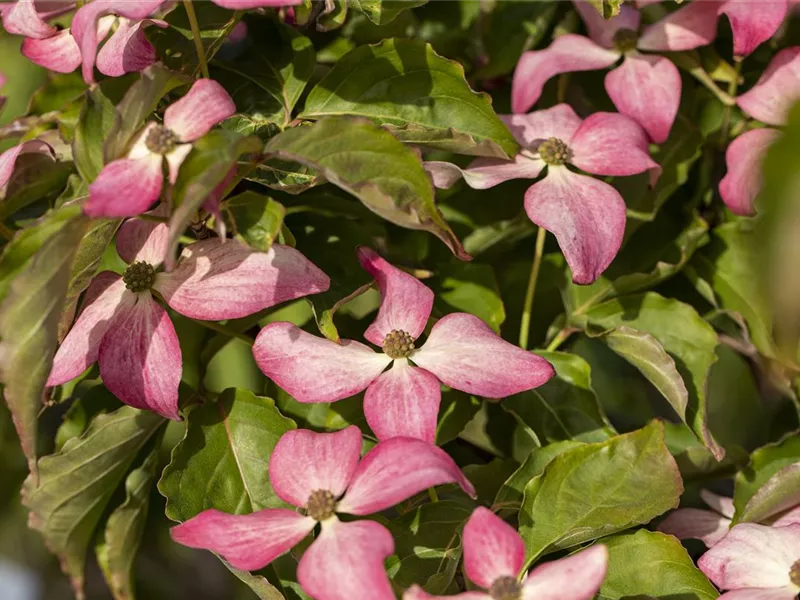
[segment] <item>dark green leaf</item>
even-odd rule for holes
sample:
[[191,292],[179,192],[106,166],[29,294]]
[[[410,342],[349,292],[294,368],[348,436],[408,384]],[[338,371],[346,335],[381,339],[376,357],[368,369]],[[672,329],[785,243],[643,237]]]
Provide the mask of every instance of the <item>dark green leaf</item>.
[[364,14],[371,21],[377,25],[384,25],[395,19],[402,11],[424,5],[429,0],[351,0],[353,6]]
[[99,87],[94,87],[86,92],[78,123],[74,131],[74,137],[72,145],[73,160],[77,169],[83,180],[89,183],[93,182],[104,166],[103,143],[114,125],[116,115],[114,106],[103,94]]
[[96,554],[107,583],[116,600],[134,600],[133,568],[136,555],[142,539],[149,506],[150,493],[155,480],[158,461],[158,452],[155,448],[145,459],[142,465],[129,473],[125,481],[126,498],[123,504],[114,510],[107,522],[103,533],[96,545]]
[[228,389],[215,401],[209,401],[189,412],[185,438],[173,450],[171,461],[164,471],[158,486],[160,491],[167,499],[166,514],[171,520],[184,521],[211,507],[231,514],[243,514],[269,507],[284,506],[283,502],[275,495],[270,484],[268,470],[269,458],[275,445],[283,433],[295,428],[294,422],[282,416],[271,399],[255,396],[251,391]]
[[271,198],[251,191],[248,191],[228,199],[223,206],[228,228],[250,246],[261,251],[267,251],[279,234],[285,213],[285,209],[282,205]]
[[475,397],[455,389],[447,389],[442,392],[442,400],[439,411],[436,433],[436,444],[441,446],[457,438],[468,423],[480,409],[481,401]]
[[13,174],[5,190],[5,197],[2,199],[2,190],[0,190],[0,220],[4,220],[31,204],[61,193],[67,183],[69,177],[73,170],[72,162],[54,161],[50,156],[40,153],[23,153],[16,160]]
[[272,138],[265,147],[265,153],[305,164],[321,172],[329,182],[356,196],[368,208],[387,220],[404,227],[429,231],[441,239],[459,258],[466,259],[461,243],[444,220],[435,204],[432,184],[416,153],[399,142],[390,134],[367,120],[332,116],[311,126],[290,129]]
[[311,168],[296,162],[279,160],[274,158],[263,161],[247,172],[244,178],[270,188],[292,194],[298,194],[325,182],[323,178]]
[[[790,434],[777,443],[769,444],[752,452],[749,466],[736,474],[734,491],[735,521],[749,520],[745,516],[756,516],[761,517],[772,516],[762,514],[763,499],[757,497],[762,489],[766,487],[765,495],[771,495],[771,489],[780,484],[778,479],[773,480],[783,469],[792,468],[796,469],[800,461],[800,436]],[[791,482],[793,471],[789,470],[788,478]],[[751,503],[755,498],[757,502],[751,508]]]
[[166,420],[153,413],[125,406],[110,414],[102,414],[96,417],[85,434],[67,442],[61,452],[39,459],[39,485],[32,474],[23,486],[23,501],[30,511],[29,524],[42,534],[49,548],[60,557],[63,571],[70,576],[77,596],[82,597],[84,569],[86,554],[95,530],[109,501],[139,452]]
[[78,245],[89,222],[80,215],[80,208],[76,206],[53,214],[61,226],[51,228],[51,234],[26,264],[24,271],[13,280],[0,310],[0,337],[3,341],[3,359],[2,380],[5,386],[3,393],[14,420],[23,450],[34,473],[36,468],[37,415],[41,407],[46,382],[50,372],[57,344],[58,324],[67,291],[71,266]]
[[640,530],[613,536],[601,541],[609,550],[608,572],[598,595],[598,600],[615,600],[623,598],[654,598],[690,600],[712,600],[720,596],[703,573],[697,568],[677,538],[662,533]]
[[683,487],[678,469],[664,442],[664,425],[654,422],[643,429],[595,444],[587,444],[560,454],[546,466],[542,475],[533,479],[526,485],[520,520],[520,531],[525,542],[530,564],[540,554],[567,548],[650,521],[670,509],[677,507]]
[[519,147],[510,132],[495,114],[489,95],[472,92],[464,78],[463,67],[436,54],[430,45],[418,40],[388,39],[375,46],[362,46],[339,60],[331,71],[310,93],[300,118],[316,119],[328,116],[350,115],[367,117],[388,128],[401,140],[425,147],[434,147],[461,153],[506,158],[515,156]]
[[496,332],[500,333],[500,327],[506,318],[505,307],[499,291],[493,268],[489,265],[473,263],[455,263],[446,270],[446,274],[439,283],[437,297],[454,309],[472,314],[479,317]]

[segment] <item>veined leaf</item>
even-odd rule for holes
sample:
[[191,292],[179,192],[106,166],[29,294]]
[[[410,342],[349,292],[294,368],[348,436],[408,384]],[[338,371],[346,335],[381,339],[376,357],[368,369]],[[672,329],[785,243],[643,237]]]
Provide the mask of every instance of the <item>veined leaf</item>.
[[285,213],[285,207],[271,198],[251,191],[246,191],[227,200],[224,204],[224,212],[228,227],[247,244],[260,251],[267,251],[279,234]]
[[86,92],[78,123],[75,128],[72,146],[73,159],[78,172],[84,181],[88,183],[93,182],[104,166],[103,143],[115,123],[115,107],[103,94],[100,87],[96,87]]
[[376,25],[384,25],[394,20],[402,11],[417,7],[426,4],[429,0],[351,0],[353,6],[360,11],[372,22]]
[[[796,479],[796,472],[800,463],[800,437],[795,434],[789,434],[778,442],[761,447],[751,454],[750,463],[747,467],[736,474],[734,492],[735,521],[759,520],[773,515],[767,514],[773,507],[764,501],[774,494],[773,490],[782,488],[781,475],[786,475],[786,483],[797,486]],[[800,488],[794,488],[795,493]],[[773,512],[779,512],[780,508]]]

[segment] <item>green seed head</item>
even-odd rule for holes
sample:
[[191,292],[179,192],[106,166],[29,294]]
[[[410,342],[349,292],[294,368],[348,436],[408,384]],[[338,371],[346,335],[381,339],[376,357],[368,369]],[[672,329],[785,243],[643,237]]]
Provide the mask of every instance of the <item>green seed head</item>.
[[493,600],[521,600],[522,596],[522,587],[514,577],[508,576],[498,578],[494,581],[489,590],[489,594]]
[[538,148],[539,155],[542,160],[549,165],[557,166],[566,164],[570,157],[570,152],[566,143],[556,137],[551,137],[540,144]]
[[636,31],[629,29],[620,29],[615,34],[613,40],[613,47],[622,53],[625,53],[636,49],[638,41],[638,34]]
[[179,141],[177,135],[171,130],[161,125],[156,125],[149,130],[145,142],[146,147],[152,152],[156,154],[165,155],[171,152],[175,147]]
[[393,359],[405,358],[411,355],[415,349],[414,338],[409,334],[402,330],[392,330],[385,338],[382,345],[384,353]]
[[135,262],[128,267],[123,276],[126,287],[133,292],[142,292],[150,289],[154,282],[156,273],[154,267],[148,263],[144,262]]
[[311,493],[307,502],[306,511],[308,515],[317,521],[323,521],[330,518],[334,515],[336,503],[333,494],[327,490],[316,490]]

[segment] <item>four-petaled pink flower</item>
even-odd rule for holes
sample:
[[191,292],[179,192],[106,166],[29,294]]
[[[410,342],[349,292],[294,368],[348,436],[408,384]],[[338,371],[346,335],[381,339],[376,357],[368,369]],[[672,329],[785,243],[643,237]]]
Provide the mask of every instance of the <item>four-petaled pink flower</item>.
[[573,0],[586,25],[590,38],[574,34],[567,34],[556,38],[547,49],[524,52],[517,65],[512,82],[512,113],[526,113],[540,97],[544,84],[554,76],[565,73],[609,68],[624,57],[622,64],[607,74],[605,80],[606,91],[619,112],[637,121],[645,130],[653,142],[662,143],[667,139],[679,108],[681,92],[681,77],[675,65],[667,58],[639,53],[637,49],[654,51],[669,50],[668,44],[645,43],[647,38],[638,39],[640,15],[637,9],[623,4],[618,16],[609,20],[604,19],[593,6],[584,0]]
[[50,145],[40,140],[29,140],[13,147],[0,154],[0,198],[13,175],[16,163],[19,157],[24,154],[42,154],[55,159],[54,151]]
[[710,44],[716,38],[718,18],[723,15],[727,15],[733,34],[733,55],[740,58],[747,56],[776,33],[786,17],[790,0],[700,0],[688,3],[645,29],[640,42],[643,49],[663,49],[673,51],[690,50]]
[[377,317],[364,333],[365,339],[383,348],[382,354],[357,341],[345,340],[339,343],[309,334],[290,323],[278,322],[266,325],[257,336],[253,351],[257,363],[263,372],[301,403],[331,402],[354,395],[365,389],[364,412],[368,423],[380,440],[402,435],[434,442],[441,394],[439,382],[465,392],[491,398],[501,398],[539,386],[553,376],[554,370],[547,361],[503,340],[478,318],[465,312],[446,315],[434,325],[424,345],[417,349],[415,342],[425,329],[433,304],[433,292],[413,276],[391,265],[370,249],[363,247],[357,251],[361,264],[377,281],[382,301]]
[[[748,130],[729,144],[726,153],[727,174],[719,183],[720,196],[731,211],[740,215],[751,215],[755,213],[754,202],[762,187],[762,165],[767,149],[780,135],[779,131],[769,127]],[[795,46],[781,51],[774,57],[754,87],[737,98],[737,104],[748,115],[768,125],[778,126],[785,125],[792,105],[800,98],[800,47]]]
[[48,382],[49,386],[59,385],[76,377],[97,361],[102,379],[107,388],[123,402],[135,407],[152,410],[168,418],[178,419],[178,389],[181,376],[181,352],[176,333],[168,314],[153,297],[153,292],[159,293],[171,308],[188,317],[201,320],[219,320],[244,317],[284,301],[328,290],[329,278],[295,249],[275,244],[267,253],[257,252],[234,240],[209,239],[186,246],[176,269],[169,273],[156,272],[167,250],[167,224],[136,219],[125,222],[118,232],[116,246],[120,256],[130,265],[122,277],[107,270],[97,275],[87,290],[83,310],[57,352]]
[[720,600],[793,600],[800,592],[800,523],[781,527],[772,527],[750,523],[735,525],[726,536],[703,555],[697,563],[700,568],[719,589],[727,591],[720,596]]
[[464,600],[538,600],[547,599],[570,600],[590,600],[598,591],[606,574],[608,552],[604,545],[596,545],[570,556],[540,565],[520,580],[521,571],[525,561],[525,549],[523,541],[517,531],[485,507],[478,507],[472,514],[463,530],[464,564],[466,576],[479,587],[488,590],[466,592],[452,596],[431,596],[415,585],[404,593],[403,600],[445,600],[458,597]]
[[160,196],[163,184],[162,166],[165,159],[168,165],[170,184],[176,181],[180,166],[192,148],[192,142],[204,135],[215,125],[234,114],[236,109],[233,101],[223,87],[213,80],[201,79],[194,83],[188,93],[165,110],[163,125],[151,121],[145,126],[126,157],[111,162],[105,166],[96,179],[89,187],[89,198],[84,207],[84,212],[91,217],[112,217],[135,216],[147,210]]
[[191,547],[208,549],[219,554],[235,568],[246,570],[260,569],[295,546],[320,523],[321,529],[311,546],[305,550],[297,569],[297,579],[304,591],[317,600],[394,600],[395,596],[384,568],[384,560],[394,552],[393,537],[384,526],[372,520],[340,521],[336,513],[364,516],[385,510],[429,487],[447,483],[456,483],[474,498],[475,490],[446,452],[418,439],[396,438],[379,443],[360,460],[362,437],[358,427],[351,426],[336,433],[317,433],[305,430],[290,431],[282,436],[270,457],[269,476],[276,495],[290,505],[304,508],[302,512],[290,509],[267,509],[244,515],[231,515],[211,508],[171,530],[174,541]]
[[571,269],[574,283],[591,284],[608,266],[616,255],[622,243],[626,220],[626,205],[620,193],[612,186],[595,178],[573,172],[567,166],[572,165],[590,174],[624,176],[650,171],[652,184],[660,173],[660,168],[649,156],[647,135],[633,119],[617,113],[594,113],[583,121],[568,104],[560,104],[554,107],[524,115],[501,116],[523,148],[514,161],[486,158],[475,159],[466,170],[445,162],[426,162],[425,166],[437,187],[451,187],[461,175],[469,185],[476,189],[486,189],[512,179],[536,179],[547,166],[547,175],[528,189],[525,195],[525,210],[532,221],[555,235]]
[[[735,511],[732,498],[717,495],[703,488],[700,493],[701,498],[713,510],[707,510],[692,508],[682,508],[673,512],[659,524],[658,530],[675,536],[681,539],[691,538],[700,540],[709,548],[713,546],[727,534],[731,526]],[[786,512],[770,524],[775,527],[781,527],[791,524],[800,524],[800,506]]]

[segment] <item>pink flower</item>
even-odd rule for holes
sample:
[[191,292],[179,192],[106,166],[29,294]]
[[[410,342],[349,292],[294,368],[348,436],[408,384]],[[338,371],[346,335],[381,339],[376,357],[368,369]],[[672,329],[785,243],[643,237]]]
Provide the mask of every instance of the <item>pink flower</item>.
[[515,529],[484,507],[478,507],[472,514],[463,531],[464,565],[467,578],[488,592],[475,591],[458,594],[454,596],[431,596],[415,585],[404,593],[403,600],[430,600],[456,598],[467,600],[500,600],[504,599],[527,600],[590,600],[598,591],[606,574],[608,553],[604,545],[596,545],[567,557],[539,565],[520,581],[520,573],[525,561],[525,550],[523,541]]
[[45,142],[38,140],[29,140],[13,147],[0,154],[0,198],[11,178],[13,174],[16,162],[20,155],[31,153],[40,153],[55,158],[54,150]]
[[720,596],[720,600],[793,600],[800,591],[800,525],[796,524],[783,527],[771,527],[749,523],[735,525],[727,535],[699,559],[698,566],[719,589],[728,591]]
[[370,249],[362,247],[357,251],[361,264],[377,281],[383,301],[376,319],[365,332],[365,339],[383,348],[382,354],[356,341],[344,340],[340,343],[311,335],[287,322],[270,323],[258,334],[253,350],[255,358],[262,371],[297,400],[304,403],[331,402],[351,396],[365,390],[364,411],[368,423],[380,440],[402,435],[434,442],[441,394],[439,382],[468,393],[493,398],[501,398],[539,386],[553,376],[554,370],[546,360],[503,341],[481,320],[470,314],[456,313],[445,316],[434,325],[424,345],[417,349],[415,342],[426,326],[433,303],[433,292],[414,277],[391,265]]
[[690,50],[707,45],[714,41],[717,31],[717,20],[723,14],[728,17],[733,34],[733,54],[737,57],[745,57],[754,51],[756,47],[773,36],[782,23],[787,13],[789,0],[701,0],[687,4],[645,29],[640,40],[640,48],[648,50],[664,50],[677,51]]
[[230,515],[211,508],[171,530],[173,540],[190,547],[207,549],[219,554],[235,568],[246,570],[260,569],[295,546],[320,523],[321,530],[300,560],[297,572],[298,581],[307,594],[318,600],[394,600],[395,596],[384,569],[384,560],[395,551],[391,533],[376,521],[366,520],[341,522],[336,513],[364,516],[387,509],[429,487],[446,483],[456,483],[474,498],[474,489],[449,456],[438,447],[416,439],[396,438],[380,443],[359,460],[362,442],[360,429],[351,426],[336,433],[322,434],[304,430],[291,431],[283,435],[270,457],[269,474],[273,489],[280,499],[304,510],[268,509],[245,515]]
[[[699,539],[709,548],[713,546],[723,538],[729,531],[735,511],[732,499],[728,497],[720,496],[704,489],[700,493],[702,500],[713,510],[705,510],[693,508],[683,508],[673,512],[659,524],[658,530],[675,536],[681,539]],[[780,527],[795,523],[800,524],[800,505],[782,515],[772,526]]]
[[89,198],[84,207],[84,212],[91,217],[112,217],[135,216],[147,210],[160,196],[163,184],[162,164],[165,159],[169,169],[170,182],[175,183],[180,166],[192,148],[192,142],[206,134],[213,126],[234,114],[236,109],[233,101],[223,87],[213,80],[201,79],[194,83],[188,93],[165,110],[163,125],[151,122],[146,125],[126,157],[111,162],[105,166],[97,178],[89,187]]
[[[762,185],[761,173],[763,160],[768,148],[780,135],[778,130],[770,128],[751,129],[739,136],[729,145],[726,154],[727,173],[720,183],[720,195],[730,210],[738,215],[751,215],[755,212],[754,201],[760,192]],[[737,98],[737,104],[746,114],[768,125],[780,126],[786,123],[789,111],[796,100],[800,99],[800,46],[782,50],[774,57],[754,87]]]
[[626,176],[651,170],[651,183],[657,178],[661,168],[649,157],[647,136],[637,123],[624,115],[613,113],[596,113],[583,120],[565,103],[525,115],[501,116],[523,148],[514,161],[480,158],[463,170],[447,162],[426,162],[425,166],[437,187],[450,187],[461,175],[472,188],[485,189],[513,179],[536,179],[547,166],[546,177],[531,186],[525,194],[525,210],[532,221],[555,235],[571,269],[574,283],[591,284],[610,264],[621,246],[626,222],[626,208],[624,200],[614,187],[597,179],[573,172],[566,165],[572,165],[591,174]]
[[166,224],[136,219],[124,223],[117,236],[117,249],[121,257],[130,264],[123,277],[108,271],[98,274],[87,290],[83,310],[57,352],[47,386],[58,385],[75,378],[95,362],[99,363],[100,373],[107,388],[126,404],[154,411],[168,418],[178,419],[178,387],[181,376],[181,352],[176,333],[167,313],[153,297],[154,290],[176,311],[193,319],[218,320],[243,317],[284,301],[324,291],[329,287],[329,278],[297,251],[286,246],[274,245],[267,253],[255,252],[237,241],[210,239],[187,246],[175,270],[169,273],[156,272],[166,253],[168,232]]
[[664,57],[642,54],[636,49],[667,50],[667,46],[643,48],[637,39],[640,22],[639,12],[631,6],[623,5],[618,16],[610,20],[604,19],[595,8],[583,0],[573,0],[586,25],[590,38],[579,35],[569,34],[558,37],[547,49],[524,53],[517,64],[512,86],[512,112],[526,113],[539,98],[545,83],[557,74],[608,68],[624,57],[623,64],[606,75],[605,89],[619,112],[637,121],[656,144],[666,141],[677,114],[681,93],[681,77],[675,65]]

